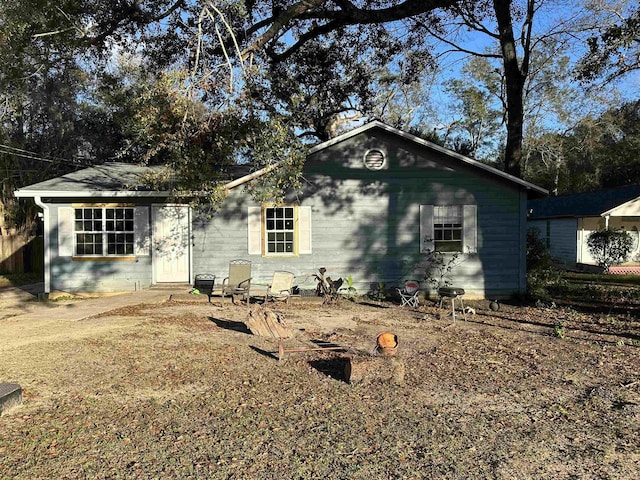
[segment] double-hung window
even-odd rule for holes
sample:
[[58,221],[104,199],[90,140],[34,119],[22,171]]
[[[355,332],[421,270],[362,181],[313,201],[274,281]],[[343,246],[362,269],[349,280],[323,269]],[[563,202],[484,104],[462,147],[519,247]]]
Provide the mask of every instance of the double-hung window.
[[286,206],[284,207],[268,207],[264,209],[265,227],[265,233],[266,237],[265,246],[265,250],[267,254],[291,254],[295,253],[295,210],[293,206]]
[[265,257],[292,256],[311,254],[311,207],[296,205],[268,205],[248,207],[248,253]]
[[475,253],[477,249],[477,205],[420,205],[420,234],[421,238],[420,251],[424,253],[436,251],[446,253],[452,252]]
[[450,205],[446,206],[434,206],[434,239],[436,251],[443,252],[462,252],[463,240],[463,210],[462,205]]
[[74,222],[75,256],[134,256],[134,208],[130,207],[91,207],[89,208],[76,208],[74,214],[75,218]]

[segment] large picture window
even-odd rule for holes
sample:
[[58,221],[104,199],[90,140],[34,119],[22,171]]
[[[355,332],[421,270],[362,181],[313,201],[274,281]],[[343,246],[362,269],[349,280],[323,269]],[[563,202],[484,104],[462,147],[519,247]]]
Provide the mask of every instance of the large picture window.
[[117,207],[115,208],[75,208],[74,232],[75,240],[75,256],[134,256],[134,208],[126,207]]

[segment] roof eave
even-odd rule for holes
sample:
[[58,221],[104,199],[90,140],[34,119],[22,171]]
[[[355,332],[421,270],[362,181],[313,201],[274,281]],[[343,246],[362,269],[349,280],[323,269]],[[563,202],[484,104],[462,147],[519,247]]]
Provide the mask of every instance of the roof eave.
[[85,197],[168,197],[171,193],[167,191],[97,191],[93,190],[89,191],[54,191],[22,190],[18,190],[14,192],[14,196],[18,198],[25,198],[46,197],[50,198]]
[[617,216],[613,214],[617,210],[619,210],[625,208],[626,206],[636,202],[640,201],[640,197],[636,197],[620,204],[600,214],[600,216],[604,217],[609,216]]
[[[38,190],[21,189],[14,192],[14,196],[18,198],[34,198],[39,197],[58,198],[79,197],[77,198],[94,197],[122,197],[126,198],[137,197],[170,197],[173,193],[169,191],[137,191],[127,190],[107,191],[85,190],[68,191]],[[277,162],[247,175],[240,177],[225,184],[224,189],[231,190],[247,183],[281,167],[281,163]]]

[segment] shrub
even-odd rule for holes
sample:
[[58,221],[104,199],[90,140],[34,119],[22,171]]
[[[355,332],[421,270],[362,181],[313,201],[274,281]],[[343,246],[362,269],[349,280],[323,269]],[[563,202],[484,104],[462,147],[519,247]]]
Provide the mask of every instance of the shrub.
[[530,228],[527,232],[526,243],[526,251],[527,269],[531,270],[549,268],[551,264],[551,256],[544,243],[538,236],[538,230],[534,228]]
[[532,300],[548,301],[551,297],[549,292],[549,288],[558,286],[563,282],[561,272],[552,266],[552,258],[541,239],[540,241],[537,229],[529,229],[527,232],[527,248],[526,252],[527,268],[527,296]]
[[612,265],[617,265],[626,261],[630,254],[633,243],[633,239],[623,230],[613,230],[607,229],[593,232],[588,236],[587,245],[592,258],[607,272]]

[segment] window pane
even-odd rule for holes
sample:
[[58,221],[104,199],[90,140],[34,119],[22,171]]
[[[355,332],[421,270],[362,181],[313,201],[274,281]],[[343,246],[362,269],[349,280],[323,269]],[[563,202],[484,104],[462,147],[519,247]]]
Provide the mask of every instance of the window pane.
[[[135,232],[134,208],[80,208],[74,210],[74,227],[76,243],[75,250],[75,255],[134,255],[134,234],[124,232]],[[103,237],[103,230],[111,232],[107,237]],[[103,218],[110,219],[104,222]],[[105,239],[107,244],[103,245]]]
[[442,252],[459,252],[462,248],[462,223],[463,207],[460,205],[450,205],[448,206],[438,206],[434,207],[434,236],[436,250]]
[[269,253],[295,253],[295,247],[294,243],[295,233],[295,226],[294,217],[295,211],[294,207],[270,207],[265,210],[266,251]]

